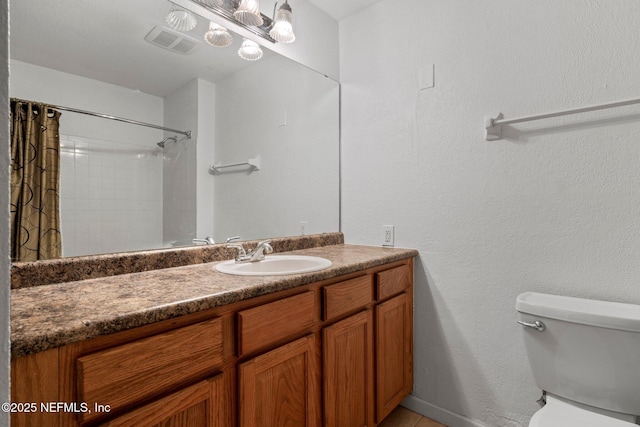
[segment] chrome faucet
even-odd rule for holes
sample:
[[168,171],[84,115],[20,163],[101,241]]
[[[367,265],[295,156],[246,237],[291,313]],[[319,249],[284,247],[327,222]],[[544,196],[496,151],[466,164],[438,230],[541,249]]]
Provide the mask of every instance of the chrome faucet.
[[236,237],[230,238],[226,240],[227,248],[233,248],[237,249],[238,253],[235,259],[236,263],[256,262],[261,261],[265,259],[265,254],[273,253],[273,249],[270,244],[271,240],[260,241],[255,248],[247,253],[241,243],[230,243],[230,242],[239,238],[237,235]]
[[247,254],[250,258],[249,262],[253,262],[260,261],[265,259],[265,254],[269,254],[273,252],[273,248],[270,244],[271,240],[267,240],[263,241],[260,241],[257,245],[255,249]]
[[206,245],[212,245],[216,243],[212,237],[207,237],[203,239],[199,239],[195,238],[191,241],[194,243],[202,243]]

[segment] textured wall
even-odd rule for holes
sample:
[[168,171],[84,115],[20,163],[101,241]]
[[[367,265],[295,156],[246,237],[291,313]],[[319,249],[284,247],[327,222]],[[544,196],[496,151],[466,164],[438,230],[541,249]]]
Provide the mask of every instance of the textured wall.
[[[636,1],[555,1],[491,0],[476,2],[456,0],[409,0],[401,3],[385,0],[340,23],[340,51],[342,94],[342,230],[348,243],[380,244],[380,224],[396,225],[396,245],[420,249],[420,258],[416,264],[415,391],[406,404],[451,426],[526,427],[539,395],[526,360],[514,309],[516,296],[526,290],[640,303],[640,108],[636,106],[517,125],[505,131],[505,140],[488,142],[483,139],[483,115],[500,110],[508,118],[640,96],[640,4]],[[435,63],[436,87],[419,91],[419,68]]]

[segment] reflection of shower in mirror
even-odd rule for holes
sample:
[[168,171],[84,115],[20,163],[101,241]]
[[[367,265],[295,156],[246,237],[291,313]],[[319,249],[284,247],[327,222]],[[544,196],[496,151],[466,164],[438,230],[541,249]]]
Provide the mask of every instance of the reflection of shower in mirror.
[[[11,0],[11,69],[10,96],[63,106],[60,132],[67,137],[61,150],[60,214],[63,239],[63,257],[163,248],[172,242],[190,246],[194,237],[210,236],[218,242],[238,233],[240,223],[244,240],[299,234],[301,217],[308,222],[304,234],[339,230],[339,83],[270,49],[272,42],[261,44],[264,55],[259,61],[248,63],[236,55],[244,36],[231,32],[234,42],[224,50],[210,47],[202,38],[211,21],[210,5],[221,4],[228,9],[238,0],[112,0],[100,3],[71,0],[56,3],[55,14],[42,14],[43,1]],[[197,39],[200,47],[187,56],[151,46],[141,38],[156,26],[172,31],[164,19],[174,5],[192,7],[207,16],[196,15],[198,27],[185,35]],[[207,172],[214,160],[228,162],[245,161],[260,152],[263,162],[258,173],[222,173],[213,177]],[[48,56],[33,51],[33,40],[46,40],[57,49]],[[257,218],[252,206],[257,199],[269,205]],[[112,56],[106,54],[115,43],[122,48]],[[276,0],[263,1],[271,14]],[[237,120],[250,114],[251,124]],[[109,115],[127,120],[104,120]],[[296,13],[296,0],[288,1]],[[79,108],[96,115],[78,113]],[[275,11],[286,1],[279,0]],[[286,110],[286,127],[282,114]]]

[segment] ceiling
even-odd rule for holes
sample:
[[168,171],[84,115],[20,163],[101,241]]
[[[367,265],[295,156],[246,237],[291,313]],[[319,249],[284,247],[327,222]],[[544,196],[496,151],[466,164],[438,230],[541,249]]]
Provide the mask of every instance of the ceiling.
[[[242,41],[240,36],[235,35],[233,45],[226,48],[213,48],[202,41],[209,22],[199,17],[198,27],[188,33],[201,44],[191,55],[181,55],[150,44],[143,39],[156,26],[166,26],[165,17],[173,5],[166,0],[111,0],[107,1],[67,0],[61,1],[39,0],[11,0],[10,5],[11,24],[10,49],[12,59],[101,81],[162,97],[166,96],[196,77],[215,82],[249,66],[253,63],[240,59],[236,53]],[[338,21],[358,12],[382,0],[309,0],[319,8]],[[271,53],[268,49],[264,49],[265,60]]]
[[308,0],[317,7],[322,10],[337,21],[340,21],[372,5],[381,1],[382,0]]
[[[165,17],[173,5],[166,0],[111,0],[107,1],[67,0],[61,1],[39,0],[11,0],[10,9],[11,28],[10,39],[11,58],[20,61],[86,77],[162,97],[166,96],[196,77],[215,82],[253,64],[238,57],[237,51],[242,41],[241,36],[235,35],[233,44],[226,48],[216,48],[204,43],[203,38],[209,22],[199,17],[198,26],[187,34],[198,41],[199,46],[192,54],[184,55],[166,50],[145,41],[145,36],[156,26],[166,26]],[[267,49],[263,49],[265,59],[273,53]]]

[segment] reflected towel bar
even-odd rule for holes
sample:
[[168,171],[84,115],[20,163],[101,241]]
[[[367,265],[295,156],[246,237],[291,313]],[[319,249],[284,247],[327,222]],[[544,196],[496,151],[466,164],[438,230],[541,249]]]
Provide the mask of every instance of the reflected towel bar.
[[602,104],[567,110],[531,116],[527,116],[510,119],[503,119],[502,113],[496,113],[491,115],[485,116],[484,122],[485,128],[485,140],[490,141],[498,140],[502,139],[502,126],[517,123],[574,114],[605,109],[613,108],[636,104],[640,104],[640,98]]
[[250,168],[250,172],[256,171],[260,170],[261,163],[261,159],[259,155],[254,158],[251,158],[246,162],[232,164],[222,165],[221,164],[213,165],[209,168],[210,173],[216,175],[221,173],[221,169],[229,168],[248,165]]

